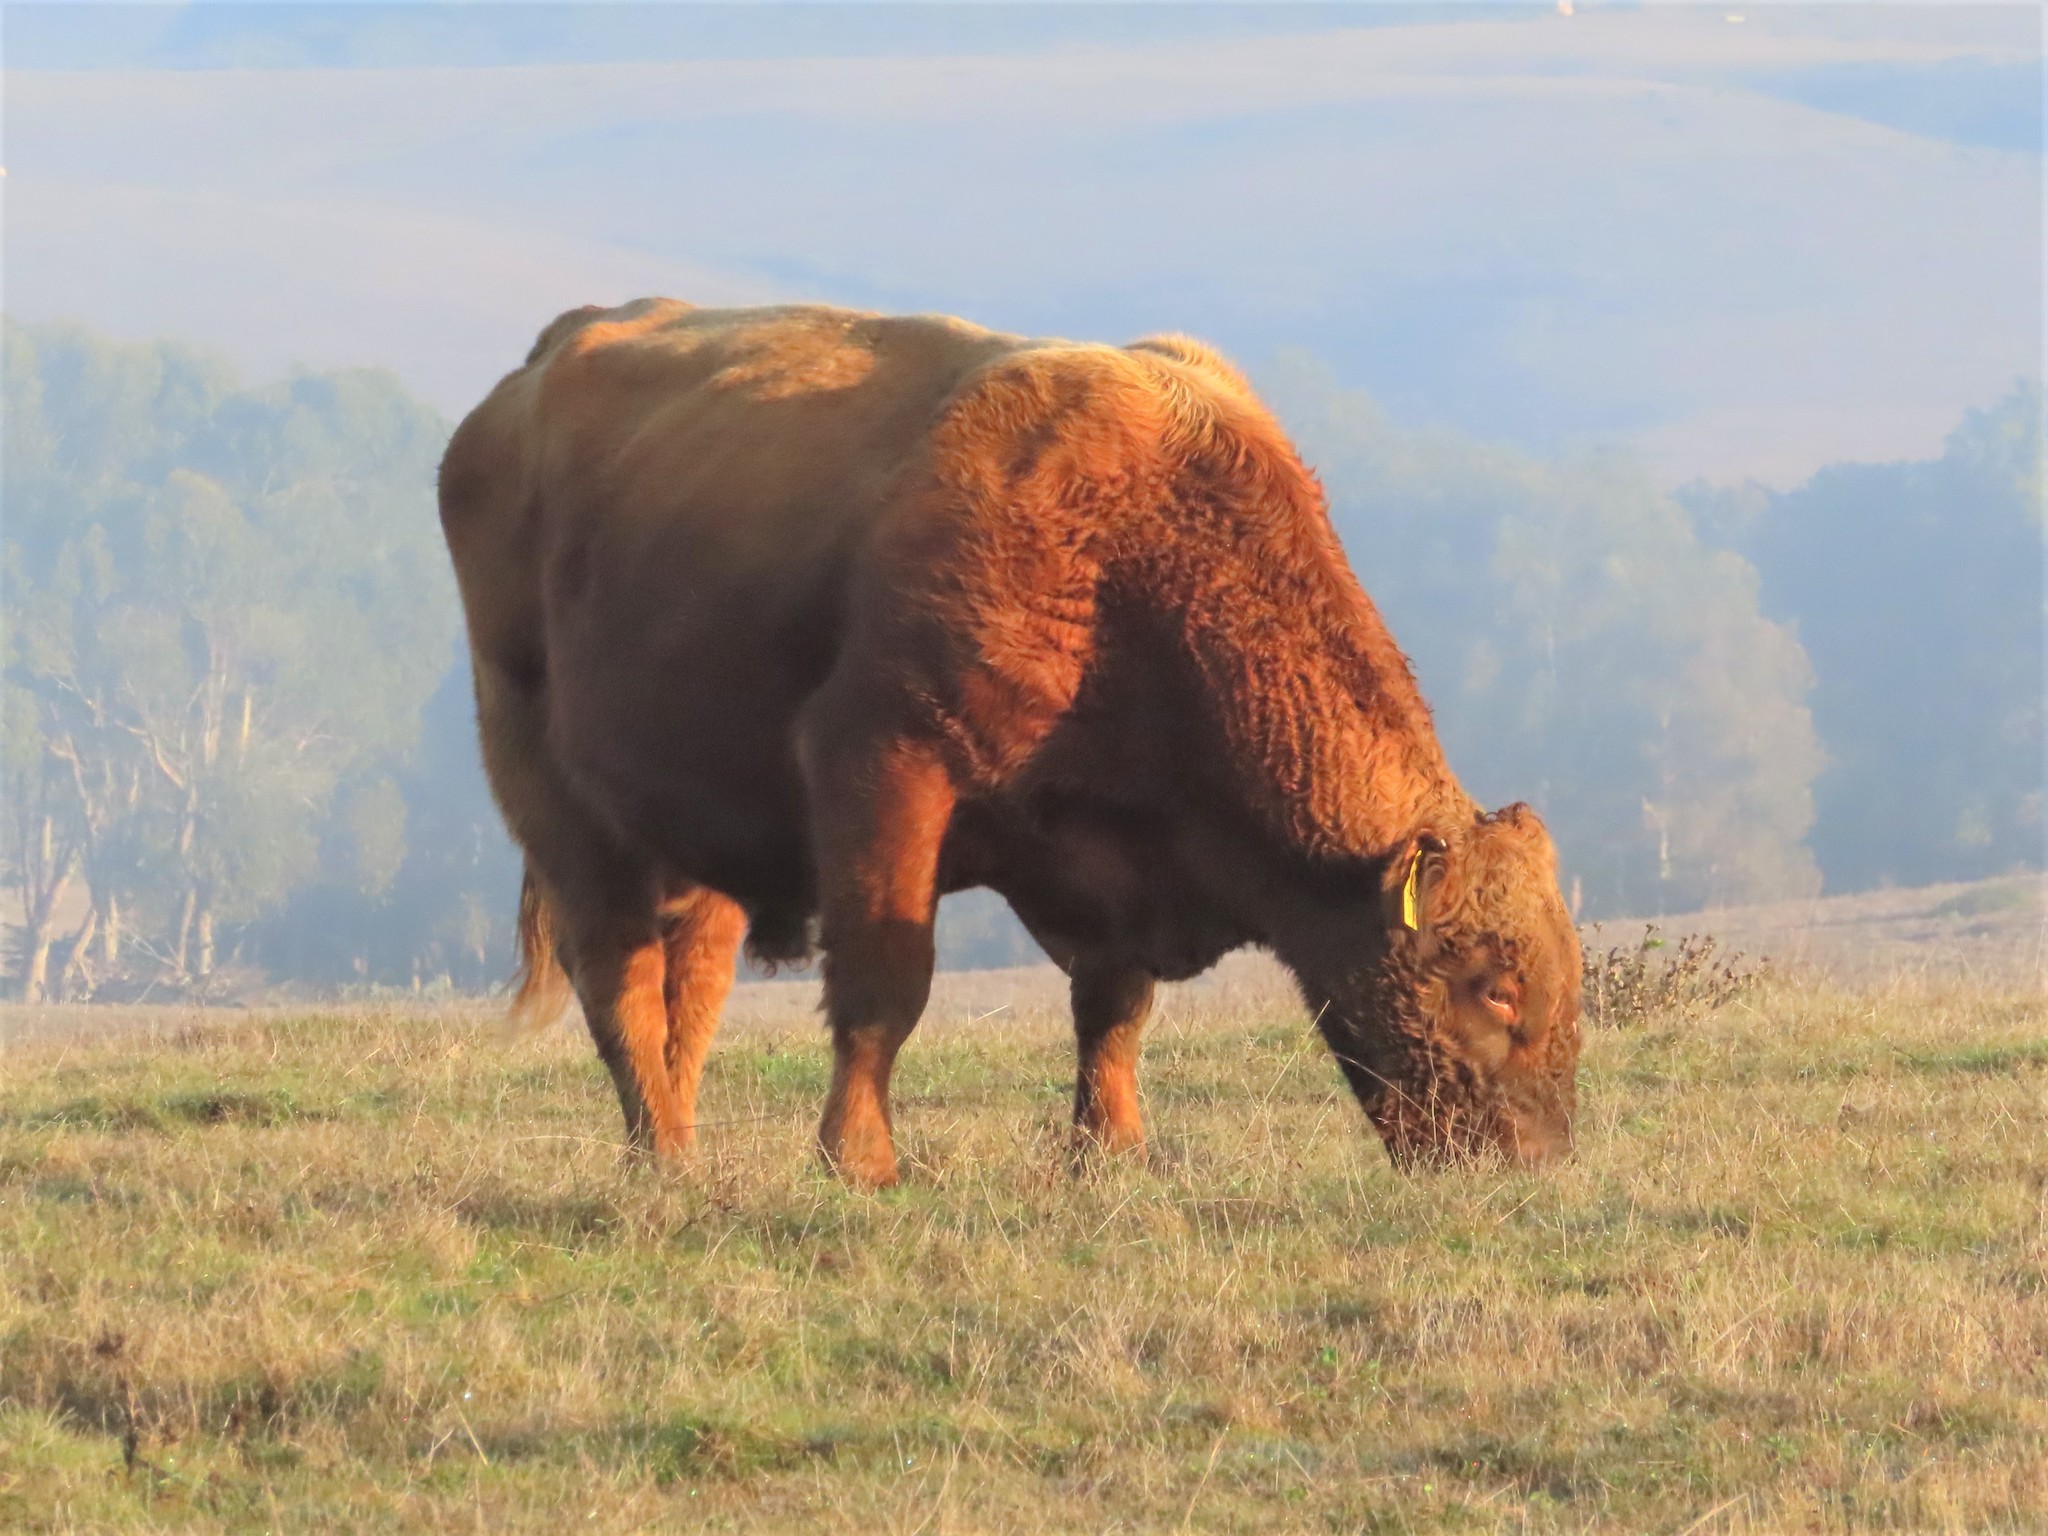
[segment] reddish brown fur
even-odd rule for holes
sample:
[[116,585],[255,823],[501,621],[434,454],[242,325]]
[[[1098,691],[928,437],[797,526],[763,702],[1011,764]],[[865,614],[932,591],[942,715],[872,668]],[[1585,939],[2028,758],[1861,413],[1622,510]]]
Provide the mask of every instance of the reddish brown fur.
[[[471,627],[483,751],[497,797],[530,862],[523,1005],[545,1011],[556,959],[572,981],[637,1141],[669,1153],[691,1142],[696,1084],[743,922],[757,956],[800,955],[820,919],[836,1068],[819,1135],[824,1154],[857,1182],[894,1181],[888,1074],[928,995],[937,896],[976,884],[999,890],[1072,979],[1080,1057],[1076,1123],[1108,1148],[1142,1142],[1134,1067],[1155,979],[1192,976],[1241,944],[1265,944],[1293,969],[1352,1086],[1398,1159],[1490,1146],[1534,1160],[1568,1144],[1577,1048],[1577,949],[1542,826],[1523,806],[1484,817],[1449,772],[1408,666],[1344,561],[1317,485],[1241,375],[1199,342],[1163,336],[1122,348],[1028,341],[937,318],[894,319],[822,308],[714,311],[655,300],[564,315],[456,433],[442,469],[442,512]],[[1401,885],[1419,858],[1420,931],[1401,923]]]

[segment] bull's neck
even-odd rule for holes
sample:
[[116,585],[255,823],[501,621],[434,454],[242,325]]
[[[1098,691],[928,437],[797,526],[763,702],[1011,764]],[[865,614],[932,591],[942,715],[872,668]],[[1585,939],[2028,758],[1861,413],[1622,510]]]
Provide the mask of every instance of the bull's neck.
[[1409,665],[1345,562],[1318,498],[1312,508],[1240,516],[1226,538],[1181,547],[1175,622],[1221,735],[1223,752],[1254,817],[1291,849],[1316,859],[1372,857],[1399,843],[1420,825],[1470,815],[1473,804],[1448,767]]

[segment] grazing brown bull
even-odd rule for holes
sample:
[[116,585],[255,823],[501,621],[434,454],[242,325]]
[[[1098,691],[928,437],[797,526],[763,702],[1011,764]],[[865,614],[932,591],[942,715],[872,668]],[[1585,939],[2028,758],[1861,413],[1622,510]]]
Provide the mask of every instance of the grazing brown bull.
[[1290,967],[1352,1088],[1397,1160],[1491,1148],[1534,1162],[1566,1148],[1575,1096],[1579,956],[1544,827],[1523,805],[1484,815],[1451,775],[1406,662],[1345,563],[1317,484],[1240,374],[1199,343],[1171,336],[1115,347],[1017,339],[942,317],[890,318],[819,307],[714,310],[650,300],[563,315],[455,433],[441,471],[441,512],[468,616],[484,758],[497,799],[528,860],[521,1008],[551,1009],[572,983],[637,1143],[669,1155],[690,1147],[700,1073],[744,935],[757,958],[800,957],[819,917],[835,1069],[818,1137],[827,1160],[861,1185],[897,1179],[887,1094],[893,1061],[928,1000],[937,897],[992,886],[1070,976],[1079,1053],[1076,1122],[1109,1149],[1141,1142],[1135,1063],[1156,980],[1192,977],[1238,946],[1265,945]]

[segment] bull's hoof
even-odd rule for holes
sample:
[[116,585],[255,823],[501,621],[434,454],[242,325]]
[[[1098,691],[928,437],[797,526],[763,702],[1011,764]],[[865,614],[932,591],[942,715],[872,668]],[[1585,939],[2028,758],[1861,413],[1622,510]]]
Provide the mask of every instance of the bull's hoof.
[[872,1191],[896,1186],[899,1181],[899,1170],[893,1147],[887,1137],[846,1135],[832,1138],[821,1133],[819,1144],[820,1155],[828,1167],[843,1180],[855,1188]]
[[657,1138],[652,1148],[653,1160],[662,1166],[678,1166],[690,1160],[695,1150],[695,1134],[693,1129],[679,1134]]
[[1115,1163],[1133,1163],[1142,1165],[1148,1158],[1142,1126],[1098,1125],[1076,1122],[1070,1145],[1069,1170],[1077,1178]]
[[872,1191],[895,1187],[899,1182],[899,1172],[895,1158],[891,1155],[876,1157],[852,1158],[825,1153],[825,1161],[841,1179],[856,1189]]
[[1088,1152],[1111,1156],[1142,1155],[1145,1147],[1145,1134],[1141,1123],[1112,1121],[1094,1123],[1079,1121],[1074,1125],[1076,1145]]
[[683,1166],[693,1157],[696,1136],[693,1130],[680,1134],[633,1135],[625,1144],[624,1155],[628,1163],[653,1167],[673,1168]]

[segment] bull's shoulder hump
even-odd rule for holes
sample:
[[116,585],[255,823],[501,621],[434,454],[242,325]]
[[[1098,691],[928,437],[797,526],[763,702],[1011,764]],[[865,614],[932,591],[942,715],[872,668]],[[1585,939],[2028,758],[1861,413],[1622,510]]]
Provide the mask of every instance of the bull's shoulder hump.
[[1200,460],[1211,475],[1229,468],[1257,478],[1296,482],[1311,502],[1319,499],[1286,432],[1240,372],[1212,348],[1185,336],[1151,337],[1125,347],[1047,339],[1021,342],[992,358],[956,392],[943,435],[1042,442],[1052,439],[1091,445],[1087,457],[1101,465],[1106,456],[1140,454],[1160,460],[1163,469]]
[[593,388],[614,396],[619,389],[672,405],[691,397],[722,409],[765,403],[789,404],[941,388],[1022,341],[951,317],[935,315],[887,316],[824,305],[783,305],[725,309],[696,308],[665,300],[647,300],[612,311],[573,312],[552,326],[537,367],[549,402],[565,404]]
[[1249,381],[1239,368],[1213,346],[1183,333],[1166,333],[1141,338],[1129,344],[1124,350],[1149,358],[1161,358],[1200,377],[1203,381],[1249,401],[1257,401]]

